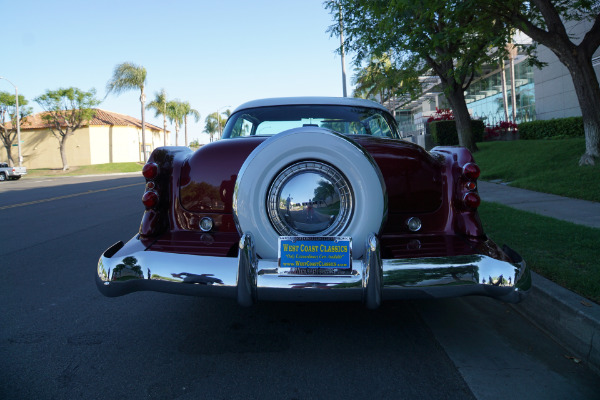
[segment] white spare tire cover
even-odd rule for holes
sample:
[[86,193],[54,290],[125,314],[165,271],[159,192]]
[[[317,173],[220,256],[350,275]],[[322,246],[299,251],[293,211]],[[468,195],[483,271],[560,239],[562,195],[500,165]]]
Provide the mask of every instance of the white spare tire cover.
[[[249,233],[253,236],[257,255],[264,259],[276,259],[278,255],[278,237],[291,234],[281,230],[277,231],[268,210],[268,197],[275,180],[281,181],[280,176],[298,165],[323,165],[325,169],[331,166],[341,174],[351,191],[350,214],[345,221],[326,231],[326,236],[351,236],[353,244],[352,252],[354,260],[363,256],[367,236],[372,232],[379,233],[387,214],[387,201],[386,188],[381,172],[372,157],[362,146],[345,136],[329,130],[315,127],[305,127],[285,131],[269,138],[256,148],[248,157],[241,168],[237,178],[233,198],[233,207],[235,220],[240,233]],[[297,233],[296,236],[315,236]]]

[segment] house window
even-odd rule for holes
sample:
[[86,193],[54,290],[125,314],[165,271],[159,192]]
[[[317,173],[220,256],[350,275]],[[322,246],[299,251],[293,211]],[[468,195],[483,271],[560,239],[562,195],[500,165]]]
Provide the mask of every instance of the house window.
[[[145,146],[146,158],[145,156],[146,161],[149,157],[151,152],[151,146],[150,144],[146,144]],[[143,160],[144,160],[144,155],[142,152],[142,146],[140,142],[140,161]]]

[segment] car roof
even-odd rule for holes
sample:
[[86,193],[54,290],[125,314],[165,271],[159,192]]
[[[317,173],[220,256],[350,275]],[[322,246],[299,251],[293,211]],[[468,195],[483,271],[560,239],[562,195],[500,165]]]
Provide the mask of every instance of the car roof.
[[282,97],[280,98],[272,98],[260,99],[247,102],[237,107],[234,111],[235,112],[245,109],[261,107],[279,106],[288,105],[334,105],[355,106],[380,109],[384,111],[389,112],[385,107],[380,104],[373,101],[359,98],[345,97]]

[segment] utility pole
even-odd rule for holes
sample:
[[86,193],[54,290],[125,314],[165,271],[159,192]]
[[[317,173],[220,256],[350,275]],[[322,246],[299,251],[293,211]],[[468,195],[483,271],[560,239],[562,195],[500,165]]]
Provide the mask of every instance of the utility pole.
[[343,97],[347,97],[346,81],[345,60],[345,53],[343,33],[343,23],[341,3],[338,3],[339,11],[339,21],[340,37],[341,59],[342,75],[343,93]]

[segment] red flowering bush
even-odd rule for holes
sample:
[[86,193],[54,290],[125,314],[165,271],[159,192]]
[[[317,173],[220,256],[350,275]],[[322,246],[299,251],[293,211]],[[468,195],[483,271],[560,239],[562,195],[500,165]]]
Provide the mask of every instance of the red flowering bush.
[[518,124],[508,121],[502,121],[497,124],[493,126],[487,126],[485,129],[485,134],[484,139],[489,140],[494,138],[498,138],[504,134],[511,132],[518,132]]
[[433,115],[428,118],[427,122],[440,121],[450,120],[454,120],[454,118],[453,113],[451,109],[440,109],[436,107],[436,111]]

